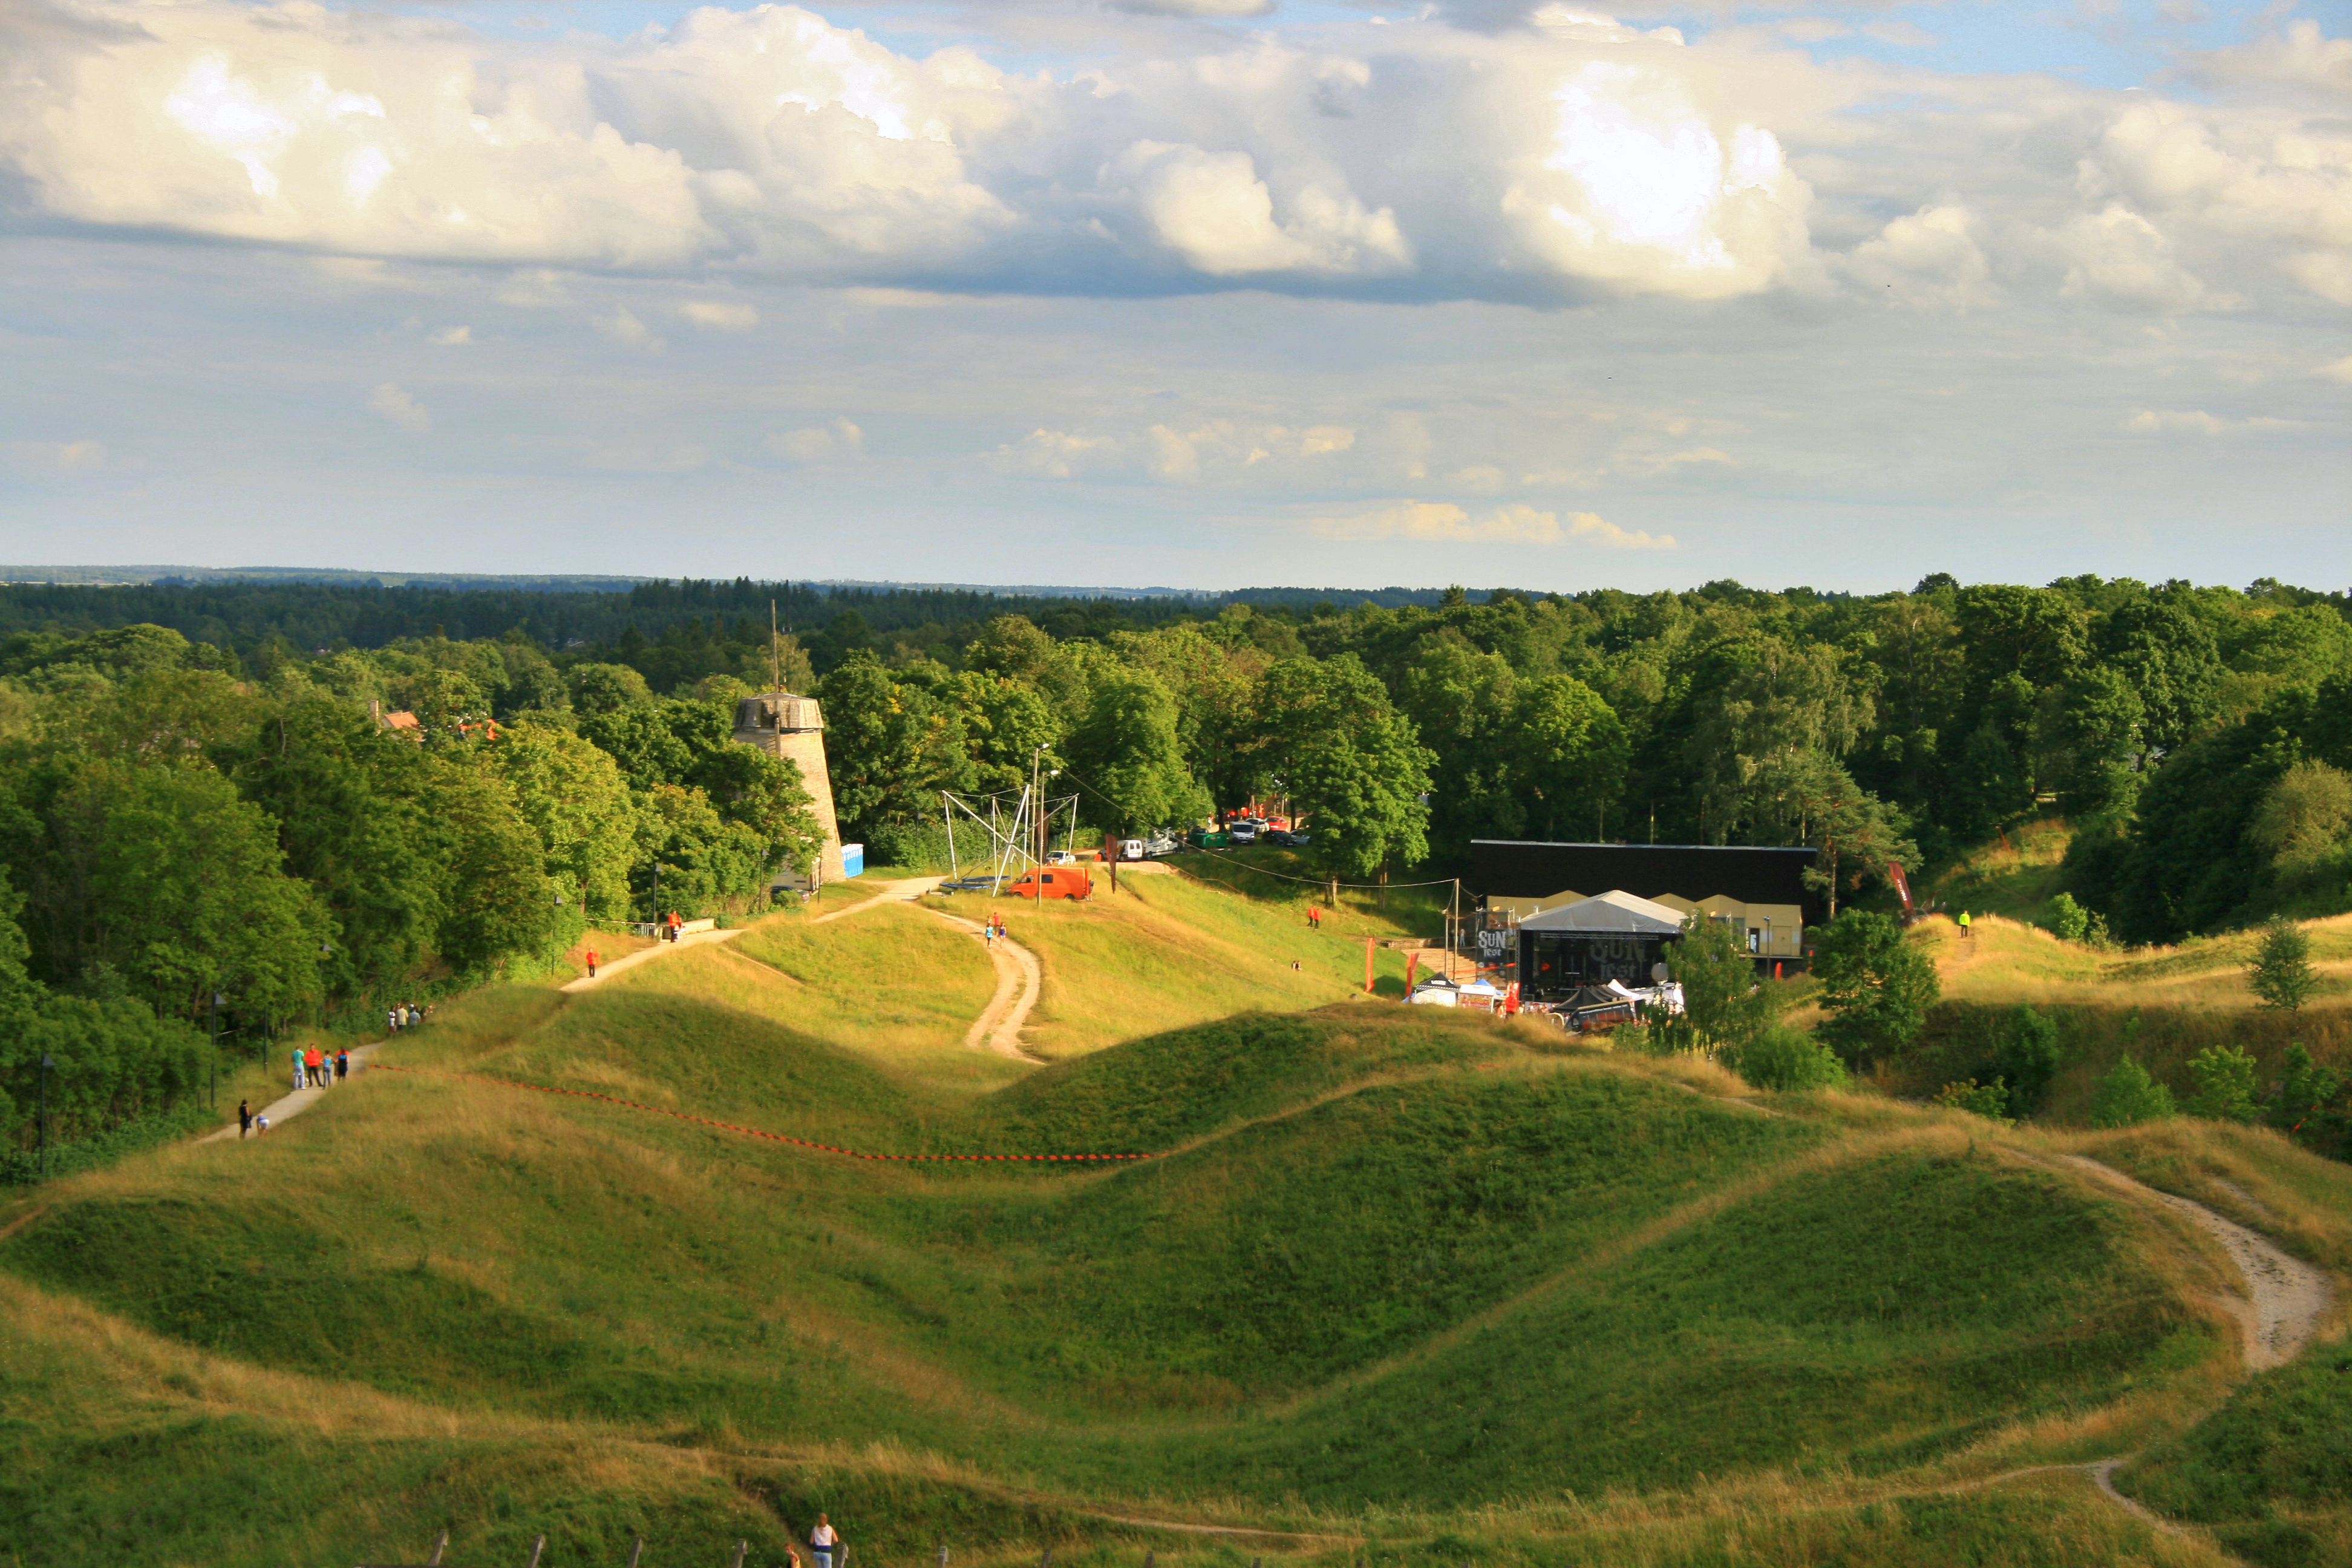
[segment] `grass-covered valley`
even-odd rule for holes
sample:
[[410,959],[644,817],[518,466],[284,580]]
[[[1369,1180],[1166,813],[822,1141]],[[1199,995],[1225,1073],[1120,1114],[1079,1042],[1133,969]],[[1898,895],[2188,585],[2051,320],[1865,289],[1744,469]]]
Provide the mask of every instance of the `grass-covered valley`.
[[[0,1541],[16,1564],[413,1563],[445,1528],[452,1563],[716,1563],[741,1539],[763,1565],[828,1510],[863,1563],[1141,1561],[1356,1563],[2177,1563],[2342,1561],[2351,1519],[2338,1461],[2293,1436],[2343,1410],[2328,1344],[2244,1387],[2234,1265],[2153,1188],[2231,1214],[2337,1278],[2352,1266],[2352,1173],[2264,1131],[2179,1121],[2104,1132],[1996,1122],[1870,1089],[1767,1095],[1708,1063],[1578,1045],[1554,1030],[1360,995],[1370,904],[1316,934],[1276,903],[1160,874],[1086,907],[1012,911],[1013,935],[1045,961],[1032,1065],[965,1043],[992,983],[980,942],[919,906],[882,902],[829,921],[787,914],[566,993],[551,982],[478,988],[378,1050],[373,1069],[260,1141],[170,1147],[0,1202]],[[876,1154],[1150,1154],[1134,1163],[861,1161],[639,1109],[650,1107]],[[2116,1484],[2162,1510],[2163,1525],[2130,1514],[2080,1466],[2137,1454]],[[2263,1480],[2221,1486],[2252,1445]]]

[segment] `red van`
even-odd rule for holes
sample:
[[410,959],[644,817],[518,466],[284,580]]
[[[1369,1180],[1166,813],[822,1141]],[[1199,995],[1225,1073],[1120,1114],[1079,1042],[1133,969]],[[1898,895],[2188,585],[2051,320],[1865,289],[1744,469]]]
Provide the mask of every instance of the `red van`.
[[1030,869],[1005,889],[1014,896],[1034,899],[1061,899],[1084,900],[1092,894],[1091,874],[1080,866],[1061,866]]

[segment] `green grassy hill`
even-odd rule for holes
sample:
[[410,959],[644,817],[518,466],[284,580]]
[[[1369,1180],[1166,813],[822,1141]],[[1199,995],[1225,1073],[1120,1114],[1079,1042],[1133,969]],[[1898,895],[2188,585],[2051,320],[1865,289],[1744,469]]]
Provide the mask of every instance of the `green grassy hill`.
[[[740,1536],[764,1566],[824,1508],[872,1563],[913,1563],[948,1543],[959,1563],[1194,1561],[1551,1563],[2217,1563],[2203,1542],[2157,1537],[2068,1472],[1967,1490],[2000,1472],[2180,1441],[2227,1392],[2236,1352],[2211,1258],[2153,1206],[2128,1203],[2050,1156],[2087,1146],[2162,1184],[2252,1183],[2333,1268],[2352,1259],[2352,1183],[2263,1140],[2082,1143],[1857,1096],[1760,1098],[1713,1068],[1582,1049],[1530,1026],[1345,996],[1340,960],[1213,981],[1276,994],[1250,1010],[1087,1045],[1082,1006],[1152,933],[1248,956],[1283,941],[1362,964],[1360,938],[1308,932],[1279,908],[1162,877],[1134,893],[1134,912],[1014,910],[1011,923],[1064,976],[1067,1058],[1035,1069],[961,1046],[992,982],[978,945],[919,910],[878,908],[817,927],[789,920],[645,965],[588,993],[494,987],[456,1003],[367,1075],[260,1142],[170,1149],[0,1203],[0,1521],[18,1563],[409,1562],[445,1526],[455,1563],[517,1560],[545,1531],[548,1568],[619,1560],[642,1531],[647,1566],[717,1560]],[[603,1100],[507,1086],[557,1086],[872,1153],[1150,1153],[1139,1163],[859,1161]],[[1167,1004],[1180,1017],[1220,994],[1197,983]],[[1301,1534],[1202,1536],[1194,1523]]]

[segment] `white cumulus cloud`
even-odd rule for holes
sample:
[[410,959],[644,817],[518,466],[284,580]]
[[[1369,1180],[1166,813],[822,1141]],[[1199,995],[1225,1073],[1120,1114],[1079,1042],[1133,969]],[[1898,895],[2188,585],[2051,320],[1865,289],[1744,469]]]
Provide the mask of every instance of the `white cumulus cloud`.
[[667,341],[652,331],[626,306],[619,306],[611,316],[593,318],[593,325],[600,333],[621,346],[656,355],[666,353]]
[[746,302],[698,300],[687,301],[679,307],[679,314],[698,326],[712,330],[732,332],[747,331],[757,326],[760,319],[758,310]]
[[384,383],[374,388],[366,404],[370,411],[414,434],[423,434],[431,429],[433,422],[429,410],[412,395],[394,383]]
[[856,461],[865,456],[865,440],[862,429],[845,417],[837,416],[825,425],[774,434],[767,437],[762,445],[772,455],[802,464]]
[[5,444],[5,449],[22,466],[38,472],[65,475],[93,471],[104,466],[109,457],[108,447],[100,440],[86,438],[63,442],[15,441]]
[[1590,511],[1572,512],[1564,517],[1521,503],[1509,503],[1476,518],[1454,503],[1404,500],[1353,514],[1317,518],[1315,529],[1329,537],[1351,540],[1402,538],[1442,542],[1512,542],[1534,544],[1581,543],[1610,549],[1676,550],[1675,536],[1623,529]]

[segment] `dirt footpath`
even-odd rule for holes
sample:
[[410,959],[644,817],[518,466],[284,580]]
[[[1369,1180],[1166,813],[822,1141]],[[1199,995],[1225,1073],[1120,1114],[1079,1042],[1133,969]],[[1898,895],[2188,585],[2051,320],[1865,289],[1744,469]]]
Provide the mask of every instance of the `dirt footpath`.
[[2321,1270],[2291,1256],[2256,1233],[2189,1200],[2156,1191],[2096,1161],[2070,1154],[2065,1161],[2144,1199],[2153,1199],[2187,1217],[2222,1245],[2246,1283],[2246,1296],[2223,1298],[2223,1303],[2242,1323],[2246,1366],[2255,1372],[2287,1363],[2310,1342],[2334,1300],[2334,1285]]

